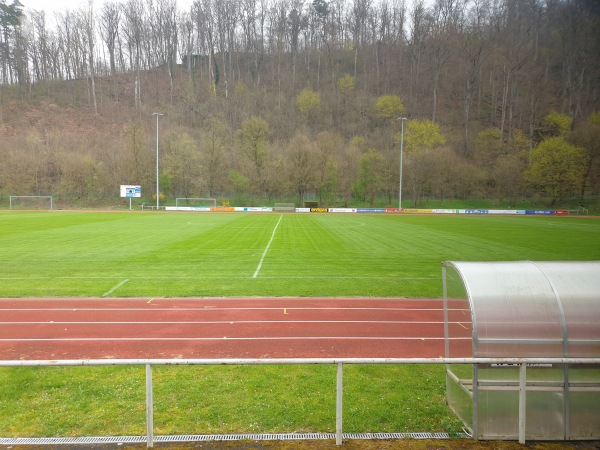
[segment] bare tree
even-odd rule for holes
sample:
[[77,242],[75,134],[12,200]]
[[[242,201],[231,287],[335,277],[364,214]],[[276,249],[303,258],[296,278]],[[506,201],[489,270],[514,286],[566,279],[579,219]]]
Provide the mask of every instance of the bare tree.
[[95,80],[95,64],[94,60],[95,52],[95,28],[94,23],[93,0],[88,0],[88,9],[86,10],[82,9],[80,13],[80,19],[82,26],[85,31],[84,37],[87,44],[87,77],[89,81],[88,89],[90,93],[91,100],[96,116],[98,113]]
[[214,59],[215,55],[215,45],[216,40],[215,33],[215,14],[213,10],[213,2],[210,0],[197,0],[193,3],[192,10],[192,17],[195,24],[198,35],[197,41],[199,48],[198,54],[205,53],[208,57],[208,65],[207,65],[210,81],[214,88],[216,94],[216,88],[219,82],[219,75],[217,63]]
[[432,121],[435,122],[437,118],[438,104],[438,94],[441,74],[444,67],[452,55],[453,42],[456,38],[457,34],[462,30],[464,18],[464,0],[437,0],[432,10],[431,27],[431,35],[429,39],[429,45],[430,55],[432,62],[432,74],[433,78],[432,89]]
[[136,110],[139,110],[141,102],[141,81],[140,77],[142,68],[143,56],[142,42],[144,38],[144,29],[142,13],[143,11],[143,3],[139,0],[129,0],[125,3],[123,11],[125,20],[124,30],[127,40],[127,45],[129,56],[129,66],[134,72],[134,97]]
[[414,5],[411,15],[412,28],[410,32],[409,44],[410,52],[411,94],[412,104],[410,110],[414,112],[419,112],[419,103],[420,82],[421,62],[425,45],[429,32],[429,22],[426,13],[426,9],[424,4],[424,0],[417,0]]
[[121,19],[121,10],[118,4],[113,2],[110,2],[103,5],[100,12],[100,29],[102,38],[108,50],[109,54],[110,73],[113,77],[117,72],[116,57],[117,46]]
[[223,182],[226,173],[227,151],[232,146],[232,135],[231,130],[225,122],[215,117],[211,117],[204,123],[203,130],[201,147],[202,153],[201,159],[207,192],[210,197],[215,196],[218,189],[223,187]]
[[266,47],[265,44],[265,30],[267,15],[267,7],[266,0],[243,0],[240,4],[240,19],[243,32],[242,37],[244,50],[253,54],[253,60],[252,75],[257,86],[261,83],[261,69],[265,56]]
[[287,147],[287,159],[289,166],[288,175],[288,179],[294,191],[299,197],[299,204],[303,206],[304,202],[305,194],[316,187],[317,152],[315,144],[310,141],[308,137],[303,134],[296,134],[289,143]]

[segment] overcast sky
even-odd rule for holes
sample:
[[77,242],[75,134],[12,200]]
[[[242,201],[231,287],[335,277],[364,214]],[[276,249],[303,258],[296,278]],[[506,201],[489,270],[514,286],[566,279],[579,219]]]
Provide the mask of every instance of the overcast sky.
[[[26,10],[44,10],[51,15],[55,12],[63,12],[67,10],[76,10],[87,6],[89,0],[19,0]],[[192,4],[193,0],[177,0],[177,5],[178,9],[188,8]],[[94,9],[99,9],[106,0],[93,0]],[[111,2],[124,3],[126,0],[110,0]],[[12,3],[12,0],[8,0],[7,3]]]
[[[76,10],[88,5],[88,0],[19,0],[25,9],[44,10],[52,16],[54,12],[63,12],[67,10]],[[193,2],[193,0],[177,0],[177,6],[180,10],[189,8]],[[93,0],[94,8],[99,9],[106,0]],[[111,2],[123,3],[127,0],[110,0]],[[411,5],[414,2],[410,1],[406,4]],[[432,2],[427,0],[426,4],[430,4]],[[12,3],[12,0],[8,0],[7,3]]]

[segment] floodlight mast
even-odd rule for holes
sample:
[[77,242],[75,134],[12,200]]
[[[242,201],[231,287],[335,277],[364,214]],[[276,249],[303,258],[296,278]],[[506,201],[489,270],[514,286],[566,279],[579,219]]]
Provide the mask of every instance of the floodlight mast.
[[404,122],[408,119],[405,117],[401,117],[396,120],[401,120],[401,128],[400,151],[400,155],[399,178],[399,212],[402,212],[402,187],[403,165],[403,154],[404,132]]
[[159,129],[159,116],[165,115],[162,113],[156,112],[151,115],[156,115],[156,209],[159,210],[159,197],[160,199],[159,192],[159,137],[158,133]]

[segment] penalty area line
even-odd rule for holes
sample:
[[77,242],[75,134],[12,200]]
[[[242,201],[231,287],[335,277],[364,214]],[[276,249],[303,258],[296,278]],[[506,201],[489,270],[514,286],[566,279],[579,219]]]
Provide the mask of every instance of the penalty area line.
[[258,275],[261,269],[263,262],[270,247],[274,239],[275,235],[275,234],[282,219],[283,215],[280,215],[280,217],[278,221],[273,230],[270,240],[265,249],[260,260],[257,268],[255,272],[254,273],[253,278],[257,278]]
[[125,279],[119,283],[111,289],[103,294],[102,297],[107,297],[122,286],[129,281],[129,279]]

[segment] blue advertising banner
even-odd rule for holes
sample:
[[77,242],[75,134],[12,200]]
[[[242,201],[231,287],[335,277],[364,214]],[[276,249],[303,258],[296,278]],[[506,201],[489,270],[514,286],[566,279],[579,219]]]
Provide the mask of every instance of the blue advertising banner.
[[555,211],[553,210],[525,210],[525,214],[530,215],[551,215],[555,214]]
[[385,213],[385,209],[383,208],[358,208],[356,211],[359,213]]

